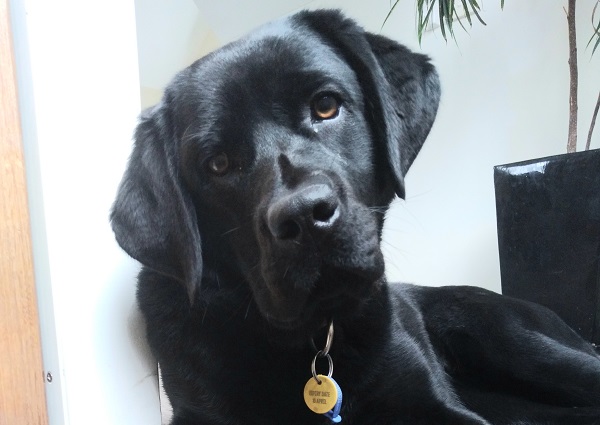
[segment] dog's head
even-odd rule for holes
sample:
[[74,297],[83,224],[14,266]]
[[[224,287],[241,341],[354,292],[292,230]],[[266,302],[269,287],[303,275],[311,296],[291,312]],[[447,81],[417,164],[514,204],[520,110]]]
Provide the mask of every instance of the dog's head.
[[419,151],[433,123],[439,99],[439,80],[427,57],[413,53],[389,39],[366,32],[336,11],[303,12],[269,25],[206,56],[178,74],[166,90],[162,103],[145,112],[137,129],[135,146],[112,212],[112,224],[119,244],[146,267],[183,283],[192,300],[210,290],[218,291],[214,284],[247,285],[262,316],[275,326],[291,328],[354,311],[383,278],[384,262],[379,246],[384,212],[394,195],[404,196],[403,177]]

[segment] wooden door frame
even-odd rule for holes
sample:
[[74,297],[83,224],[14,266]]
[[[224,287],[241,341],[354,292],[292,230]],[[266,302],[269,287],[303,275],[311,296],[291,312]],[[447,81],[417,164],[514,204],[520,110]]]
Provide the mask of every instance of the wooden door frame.
[[8,5],[8,0],[0,0],[0,202],[0,345],[2,349],[0,356],[0,423],[19,425],[48,425],[48,419],[45,394],[45,378],[43,369],[41,341],[34,274],[24,159],[17,92],[15,63]]

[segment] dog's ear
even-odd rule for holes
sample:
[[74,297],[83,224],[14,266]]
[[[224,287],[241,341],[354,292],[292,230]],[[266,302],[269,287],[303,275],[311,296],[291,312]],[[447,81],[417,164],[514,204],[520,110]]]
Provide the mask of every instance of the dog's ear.
[[398,196],[404,197],[404,176],[420,150],[431,128],[437,112],[440,96],[440,86],[438,76],[427,56],[411,52],[405,47],[385,37],[366,32],[353,21],[344,17],[339,11],[320,10],[298,14],[301,22],[306,23],[342,56],[355,72],[364,92],[368,118],[371,122],[378,144],[377,148],[384,151],[395,183],[395,190]]
[[178,161],[172,128],[164,103],[142,113],[135,135],[135,144],[125,173],[121,182],[111,213],[111,224],[117,240],[121,247],[130,255],[148,268],[182,282],[185,286],[191,301],[201,280],[202,268],[201,245],[195,210],[189,195],[180,180],[176,165]]
[[399,195],[403,197],[403,184],[401,178],[405,175],[422,147],[431,129],[437,113],[441,93],[438,75],[434,67],[427,56],[415,53],[394,41],[382,36],[366,33],[366,38],[383,72],[386,82],[376,84],[383,106],[387,130],[387,146],[390,164],[399,185],[402,184]]

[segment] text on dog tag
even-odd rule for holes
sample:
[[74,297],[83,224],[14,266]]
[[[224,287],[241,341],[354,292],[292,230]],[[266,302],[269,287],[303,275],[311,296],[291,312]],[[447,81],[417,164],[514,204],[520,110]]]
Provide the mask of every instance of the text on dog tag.
[[321,381],[320,385],[315,379],[311,377],[306,384],[304,390],[304,400],[309,409],[318,414],[323,414],[333,409],[338,401],[338,391],[335,384],[332,379],[324,375],[318,375],[317,378]]

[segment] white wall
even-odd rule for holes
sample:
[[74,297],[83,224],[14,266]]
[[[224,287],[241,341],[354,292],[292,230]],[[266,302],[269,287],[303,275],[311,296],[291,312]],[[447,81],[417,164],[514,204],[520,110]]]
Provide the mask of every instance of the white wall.
[[[438,33],[428,35],[423,41],[423,50],[431,55],[440,72],[443,94],[438,118],[429,139],[407,178],[408,202],[396,204],[386,229],[385,239],[396,249],[389,249],[389,277],[427,284],[475,284],[499,291],[500,285],[492,170],[495,165],[566,152],[568,119],[568,51],[566,18],[563,9],[567,1],[547,0],[514,1],[506,1],[505,11],[500,10],[498,1],[486,1],[485,19],[488,26],[476,25],[467,35],[457,28],[458,46],[451,41],[446,44]],[[595,0],[579,0],[578,9],[580,84],[579,145],[583,149],[593,109],[600,87],[600,54],[590,60],[590,51],[584,48],[591,34],[590,18]],[[396,14],[383,31],[389,35],[404,33],[403,39],[410,39],[410,25],[401,31],[395,29],[402,26],[401,17]],[[596,130],[592,147],[600,148],[600,131]]]
[[[568,54],[566,18],[563,9],[567,2],[560,0],[507,1],[503,12],[498,1],[486,1],[483,16],[487,26],[476,23],[468,34],[457,28],[457,42],[445,42],[439,32],[426,34],[420,48],[414,34],[414,3],[402,1],[381,32],[430,55],[440,74],[443,90],[439,114],[431,134],[407,178],[407,202],[396,202],[390,213],[384,236],[389,278],[429,285],[452,284],[474,284],[500,292],[500,278],[496,230],[493,166],[501,164],[565,152],[568,121]],[[590,60],[590,51],[583,49],[592,33],[590,18],[596,0],[579,0],[578,5],[580,83],[580,147],[584,145],[594,104],[600,89],[600,54]],[[373,31],[379,30],[381,17],[386,11],[353,2],[348,11]],[[592,147],[600,148],[600,131],[596,131]]]
[[131,135],[140,109],[134,10],[133,1],[113,0],[99,2],[28,0],[15,0],[10,3],[13,32],[15,37],[18,80],[31,214],[35,269],[40,315],[45,373],[50,372],[54,378],[46,386],[50,425],[137,425],[160,424],[160,416],[156,379],[156,366],[143,341],[143,330],[134,303],[135,277],[138,266],[117,247],[108,222],[109,209],[131,148]]
[[[456,27],[457,41],[445,42],[439,32],[427,33],[420,47],[416,39],[414,1],[401,0],[388,22],[381,28],[390,4],[389,0],[369,1],[324,0],[276,2],[264,0],[240,4],[234,0],[211,1],[195,0],[199,10],[195,16],[187,15],[187,22],[195,21],[196,37],[189,37],[190,31],[170,33],[179,49],[188,42],[187,51],[203,54],[238,37],[263,22],[302,7],[317,8],[328,7],[341,8],[370,31],[380,32],[432,57],[441,77],[443,94],[437,121],[427,142],[407,178],[407,201],[395,202],[386,224],[384,239],[388,277],[393,281],[400,280],[429,285],[454,284],[473,284],[500,291],[500,277],[496,233],[493,166],[506,163],[565,152],[568,121],[568,64],[567,28],[565,14],[566,0],[508,0],[502,12],[499,0],[487,0],[482,14],[488,26],[476,23],[468,34]],[[144,87],[162,88],[183,62],[158,63],[163,48],[168,55],[169,43],[160,27],[173,25],[155,17],[167,15],[159,9],[174,7],[175,2],[137,0],[138,35],[140,47],[140,78]],[[590,60],[590,51],[584,47],[592,33],[590,18],[596,0],[579,0],[578,5],[580,84],[580,147],[584,146],[593,108],[600,88],[600,52]],[[189,9],[193,0],[177,0],[178,7]],[[600,148],[600,129],[597,129],[592,147]],[[147,105],[156,98],[142,97]],[[184,55],[188,64],[192,57]]]

